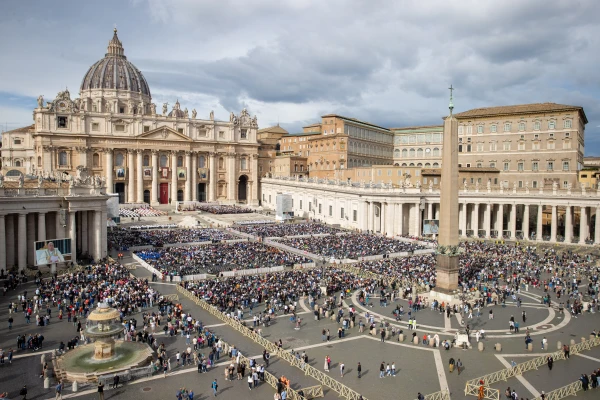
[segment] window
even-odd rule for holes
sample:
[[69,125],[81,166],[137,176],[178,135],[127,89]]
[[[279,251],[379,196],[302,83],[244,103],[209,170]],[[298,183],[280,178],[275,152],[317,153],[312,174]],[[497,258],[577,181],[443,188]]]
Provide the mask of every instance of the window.
[[503,150],[506,151],[510,151],[510,142],[507,142],[503,143]]
[[497,146],[496,142],[491,142],[490,145],[490,151],[495,151],[497,150]]
[[344,217],[344,208],[341,208],[340,213],[340,218],[343,219]]
[[556,126],[556,122],[554,121],[549,121],[548,128],[550,130],[554,130]]
[[532,143],[532,150],[539,150],[540,148],[540,143],[536,141]]
[[532,170],[534,171],[538,171],[539,167],[539,165],[537,161],[533,161],[535,162],[532,162]]
[[553,161],[549,161],[548,163],[547,161],[547,170],[549,171],[553,171]]
[[115,166],[123,166],[124,161],[124,157],[123,153],[117,153],[115,157]]
[[303,208],[303,201],[301,198],[299,201],[299,207],[301,211]]
[[478,134],[482,134],[484,129],[483,125],[478,125],[477,128],[477,132]]
[[322,212],[322,204],[318,204],[318,213],[321,214]]
[[463,134],[464,127],[461,125],[458,127],[458,134]]
[[223,131],[219,131],[219,139],[224,139],[225,136],[225,132]]
[[569,149],[571,148],[571,144],[570,140],[565,140],[563,143],[563,149]]
[[146,125],[143,127],[143,132],[149,132],[150,130],[150,126]]
[[549,133],[549,138],[554,138],[554,133]]
[[423,150],[424,149],[420,148],[418,149],[417,150],[417,158],[422,158],[423,156]]
[[519,142],[518,145],[518,150],[522,151],[525,150],[525,143],[523,142]]
[[564,123],[564,128],[569,129],[573,128],[572,127],[572,121],[570,120],[565,120]]
[[198,164],[200,169],[201,168],[205,168],[206,162],[205,156],[200,156],[199,159]]
[[183,158],[182,156],[178,156],[177,158],[177,162],[176,163],[177,167],[183,167]]
[[511,128],[511,124],[509,123],[505,123],[504,126],[504,132],[510,132]]
[[524,122],[520,122],[519,125],[519,131],[524,131],[525,129],[525,124]]
[[440,152],[439,148],[434,148],[432,153],[433,157],[439,157],[440,153]]
[[518,171],[522,172],[524,169],[524,163],[522,162],[518,162]]
[[567,189],[568,187],[569,182],[567,181],[563,181],[563,189]]
[[523,181],[518,181],[518,187],[521,188],[523,187]]
[[482,163],[477,163],[476,166],[478,168],[482,168]]
[[[241,158],[240,161],[240,169],[242,170],[246,170],[247,168],[247,162],[246,158]],[[297,169],[297,164],[296,166],[296,171]]]
[[99,131],[99,123],[92,123],[91,126],[91,130],[94,131]]
[[497,125],[493,124],[490,127],[490,132],[492,133],[496,133],[497,131]]
[[570,132],[565,132],[565,138],[569,138],[570,136]]
[[523,140],[525,139],[525,135],[520,135],[520,139]]
[[21,138],[14,138],[13,140],[13,144],[16,145],[21,145],[22,141]]
[[532,186],[533,188],[537,188],[538,186],[538,182],[536,181],[532,181]]
[[424,185],[428,183],[428,178],[427,177],[423,177],[423,183]]
[[125,132],[125,125],[121,124],[116,124],[115,127],[115,131],[118,132]]
[[467,168],[470,168],[471,166],[470,162],[469,164],[468,162],[466,165]]
[[353,210],[353,222],[356,222],[357,220],[357,210]]
[[38,167],[42,167],[42,157],[38,156],[37,161]]
[[408,156],[408,151],[407,149],[403,149],[401,153],[402,154],[402,158],[407,158]]
[[490,168],[495,168],[496,167],[496,163],[494,162],[490,162]]
[[160,167],[167,167],[167,156],[165,155],[161,155],[160,158]]
[[534,130],[539,131],[541,127],[541,123],[539,121],[535,121],[537,122],[534,122]]
[[178,133],[183,134],[184,134],[184,128],[178,128],[177,131]]
[[93,168],[98,168],[100,165],[100,157],[98,153],[94,153],[92,159],[93,160],[92,162]]
[[414,158],[415,156],[415,149],[413,148],[412,147],[409,151],[409,157]]
[[569,171],[569,161],[563,161],[563,171]]
[[505,171],[509,171],[509,169],[510,163],[508,162],[504,162],[503,166],[503,170]]
[[555,149],[555,142],[553,141],[548,141],[547,144],[547,149]]
[[477,152],[482,152],[484,151],[484,147],[483,143],[478,143],[477,146]]
[[60,116],[58,117],[57,118],[57,127],[60,128],[67,128],[67,117],[65,116]]
[[120,114],[124,114],[125,112],[125,108],[123,107],[119,107],[119,112]]
[[468,125],[470,126],[467,126],[467,135],[471,135],[472,133],[472,126]]
[[243,139],[247,139],[247,129],[241,129],[240,134],[240,138]]
[[60,151],[59,154],[59,166],[67,166],[68,164],[68,155],[66,151]]
[[143,166],[147,167],[150,166],[150,156],[148,155],[144,155],[143,158]]

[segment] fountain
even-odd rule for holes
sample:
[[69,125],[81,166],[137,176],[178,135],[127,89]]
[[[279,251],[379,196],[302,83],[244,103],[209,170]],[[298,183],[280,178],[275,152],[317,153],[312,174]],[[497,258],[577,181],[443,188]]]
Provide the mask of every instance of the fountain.
[[110,307],[105,303],[100,303],[97,308],[89,314],[84,335],[94,341],[93,343],[81,345],[54,359],[55,369],[57,377],[70,381],[87,382],[97,381],[98,377],[105,374],[124,373],[132,368],[146,366],[152,358],[152,349],[145,343],[129,341],[114,340],[123,334],[124,328],[118,320],[120,315],[118,310]]

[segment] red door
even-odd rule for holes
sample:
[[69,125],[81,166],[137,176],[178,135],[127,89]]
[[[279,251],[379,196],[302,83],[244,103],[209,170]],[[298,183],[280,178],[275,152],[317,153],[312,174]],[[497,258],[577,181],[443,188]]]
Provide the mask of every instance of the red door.
[[160,183],[160,201],[159,199],[160,204],[168,204],[169,202],[169,198],[168,183]]

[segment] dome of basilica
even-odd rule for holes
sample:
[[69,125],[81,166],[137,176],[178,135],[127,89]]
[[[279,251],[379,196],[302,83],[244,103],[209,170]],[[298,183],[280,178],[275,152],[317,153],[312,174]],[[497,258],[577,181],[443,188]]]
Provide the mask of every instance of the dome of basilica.
[[110,41],[108,47],[108,51],[103,58],[90,67],[81,84],[80,91],[96,89],[113,89],[136,92],[151,97],[150,90],[146,80],[139,69],[126,59],[122,45],[117,35],[117,31],[115,27],[113,37]]

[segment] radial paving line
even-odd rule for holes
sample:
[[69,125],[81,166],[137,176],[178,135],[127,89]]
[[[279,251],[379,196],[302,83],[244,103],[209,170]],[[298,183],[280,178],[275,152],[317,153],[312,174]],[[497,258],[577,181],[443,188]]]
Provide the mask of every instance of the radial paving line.
[[[343,397],[350,400],[359,400],[362,396],[357,392],[306,363],[302,362],[290,353],[281,349],[266,339],[260,336],[235,320],[228,318],[222,313],[202,299],[194,295],[178,284],[177,290],[213,315],[227,323],[232,327],[251,339],[268,350],[269,352],[278,356],[297,368],[301,370],[307,375],[315,379],[324,385],[328,387]],[[364,396],[362,399],[367,400]]]
[[[483,384],[487,386],[500,381],[506,381],[507,379],[521,375],[525,372],[535,369],[547,364],[547,360],[548,356],[552,356],[554,361],[566,359],[563,350],[558,350],[558,351],[520,363],[515,366],[498,371],[467,381],[465,388],[465,395],[468,394],[468,385],[479,385],[479,382],[483,380]],[[570,354],[575,355],[585,350],[589,350],[594,347],[600,346],[600,338],[594,338],[570,346]]]
[[[540,395],[539,391],[532,385],[521,375],[516,375],[515,377],[531,394],[535,397],[539,397]],[[511,368],[511,364],[501,356],[497,355],[496,356],[503,365],[507,368]]]

